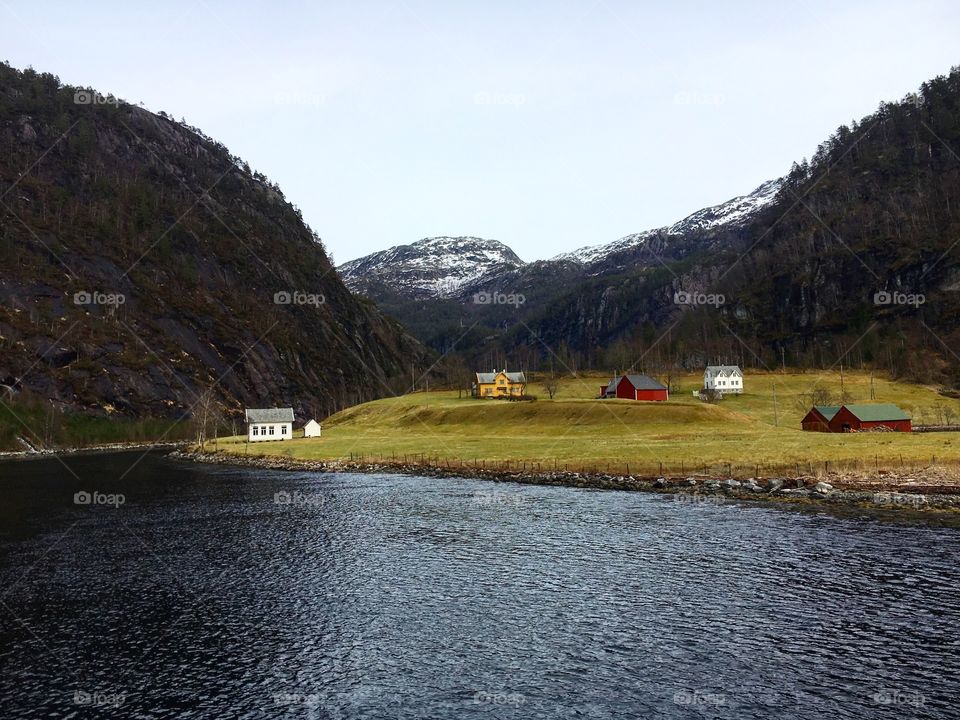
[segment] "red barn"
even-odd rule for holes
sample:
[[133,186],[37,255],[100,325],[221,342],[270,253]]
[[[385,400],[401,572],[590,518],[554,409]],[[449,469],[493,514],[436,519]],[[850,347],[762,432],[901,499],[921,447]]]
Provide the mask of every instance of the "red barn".
[[912,425],[910,417],[895,404],[885,403],[859,404],[843,405],[829,422],[830,432],[853,432],[869,430],[880,427],[885,427],[895,431],[904,432],[912,432]]
[[801,421],[801,426],[804,431],[831,432],[829,424],[840,409],[841,406],[814,406]]
[[604,390],[604,396],[643,401],[668,401],[668,389],[660,383],[646,375],[624,375],[612,380]]

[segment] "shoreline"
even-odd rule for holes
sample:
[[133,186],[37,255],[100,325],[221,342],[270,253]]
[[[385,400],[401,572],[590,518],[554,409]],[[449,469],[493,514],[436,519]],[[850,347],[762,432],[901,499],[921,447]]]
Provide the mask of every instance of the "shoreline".
[[9,460],[36,460],[66,455],[91,454],[143,450],[156,449],[160,450],[173,448],[175,450],[189,445],[188,441],[172,441],[168,442],[149,442],[113,443],[83,447],[65,448],[50,450],[26,451],[0,451],[0,461]]
[[466,478],[534,485],[573,487],[604,490],[651,492],[676,495],[692,502],[715,498],[811,505],[820,504],[842,507],[882,510],[900,510],[960,514],[960,493],[939,491],[932,484],[915,488],[927,492],[904,492],[893,490],[836,487],[816,477],[788,478],[752,478],[742,481],[699,475],[680,477],[647,477],[565,471],[509,471],[462,467],[453,468],[434,465],[303,460],[270,456],[243,456],[234,454],[175,450],[166,457],[192,462],[264,469],[329,473],[342,472],[403,474],[442,478]]

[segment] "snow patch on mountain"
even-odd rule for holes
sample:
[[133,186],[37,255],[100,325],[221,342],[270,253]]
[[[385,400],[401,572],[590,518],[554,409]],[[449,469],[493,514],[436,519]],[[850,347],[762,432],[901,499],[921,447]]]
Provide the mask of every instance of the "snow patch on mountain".
[[610,243],[585,247],[555,256],[551,260],[564,260],[590,264],[598,261],[614,253],[639,247],[657,234],[677,235],[740,225],[747,221],[763,207],[772,202],[781,186],[782,178],[765,182],[747,195],[737,197],[723,203],[700,210],[669,226],[628,235]]
[[345,282],[353,289],[361,287],[365,281],[380,280],[396,290],[442,298],[457,296],[462,288],[495,271],[503,271],[521,267],[524,263],[513,250],[499,241],[467,236],[460,237],[442,236],[423,239],[407,245],[396,246],[341,265],[338,269]]

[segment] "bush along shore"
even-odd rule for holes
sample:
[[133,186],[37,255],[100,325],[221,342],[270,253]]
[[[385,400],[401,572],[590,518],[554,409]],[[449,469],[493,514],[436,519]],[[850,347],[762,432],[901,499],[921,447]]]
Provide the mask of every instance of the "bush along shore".
[[646,491],[677,494],[677,499],[692,502],[723,499],[760,500],[806,504],[815,503],[919,511],[950,511],[960,513],[960,489],[952,485],[918,484],[905,491],[893,487],[897,484],[891,480],[868,487],[852,486],[848,478],[837,478],[838,486],[821,477],[723,479],[703,476],[669,477],[648,477],[550,470],[521,472],[432,464],[382,462],[378,463],[338,460],[320,461],[261,456],[247,456],[176,449],[168,457],[196,462],[231,465],[273,470],[372,473],[395,473],[435,477],[475,478],[499,482],[628,491]]

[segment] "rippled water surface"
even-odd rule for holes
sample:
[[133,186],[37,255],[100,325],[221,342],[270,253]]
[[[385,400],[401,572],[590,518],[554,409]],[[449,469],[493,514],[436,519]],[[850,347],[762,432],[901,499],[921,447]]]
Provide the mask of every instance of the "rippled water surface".
[[[0,463],[0,717],[259,718],[791,718],[960,717],[960,532],[739,505],[680,502],[665,496],[383,475],[326,475],[193,466],[150,455],[120,479],[140,455],[122,454],[43,461]],[[98,492],[89,506],[74,503],[78,491]]]

